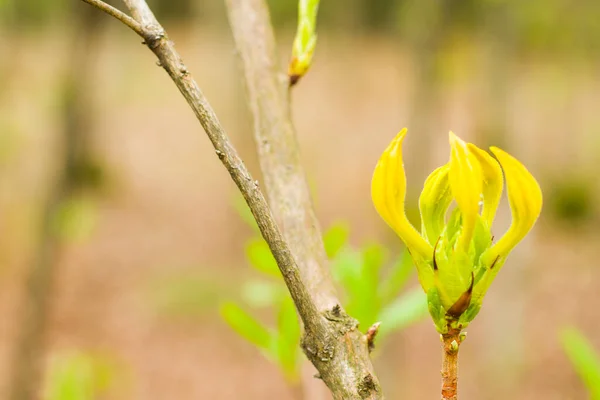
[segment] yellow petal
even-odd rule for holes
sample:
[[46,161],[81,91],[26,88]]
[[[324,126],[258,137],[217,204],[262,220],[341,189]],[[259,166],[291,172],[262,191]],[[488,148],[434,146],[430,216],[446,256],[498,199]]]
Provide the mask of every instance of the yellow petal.
[[428,259],[432,258],[433,249],[420,235],[408,220],[405,214],[404,206],[406,190],[406,181],[402,157],[402,143],[407,131],[403,129],[392,141],[383,153],[378,162],[373,175],[371,189],[372,199],[376,209],[385,222],[393,229],[404,242],[411,252],[415,252],[423,258]]
[[486,262],[493,261],[498,256],[505,257],[525,236],[530,231],[541,212],[542,204],[542,193],[539,185],[535,179],[523,165],[516,159],[499,148],[491,147],[491,151],[497,158],[502,166],[507,184],[507,190],[512,216],[512,222],[508,230],[503,236],[490,250],[485,256]]
[[445,223],[445,216],[452,200],[452,195],[450,189],[448,178],[448,173],[450,168],[449,163],[438,168],[431,173],[425,182],[424,187],[419,199],[419,206],[421,215],[422,225],[421,231],[431,245],[434,245],[443,230]]
[[462,231],[458,244],[464,251],[468,251],[479,212],[479,204],[481,199],[482,189],[482,175],[481,168],[477,159],[468,149],[465,142],[458,138],[454,133],[450,132],[449,136],[450,138],[451,152],[450,162],[449,181],[453,196],[462,214]]
[[482,217],[487,223],[489,228],[491,228],[501,197],[503,185],[503,181],[502,170],[498,162],[486,152],[474,145],[470,143],[467,145],[469,150],[477,159],[481,167],[483,175],[483,204]]

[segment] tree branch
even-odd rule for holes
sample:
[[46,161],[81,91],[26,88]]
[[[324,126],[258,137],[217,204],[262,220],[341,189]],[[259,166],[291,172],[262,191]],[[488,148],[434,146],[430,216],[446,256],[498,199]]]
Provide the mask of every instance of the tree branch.
[[[314,212],[304,172],[301,163],[288,98],[289,77],[278,67],[275,41],[267,6],[264,0],[226,0],[231,28],[243,67],[249,103],[254,119],[254,135],[270,204],[300,269],[302,279],[306,285],[322,318],[305,325],[305,335],[303,339],[303,349],[336,399],[378,399],[383,398],[378,381],[374,374],[369,355],[367,338],[358,331],[356,321],[346,315],[341,307],[328,273],[328,263],[318,222]],[[332,349],[323,357],[324,351],[319,349]]]
[[161,65],[169,75],[189,104],[213,145],[217,155],[226,168],[243,195],[257,222],[263,236],[268,243],[294,301],[298,308],[303,310],[302,318],[308,320],[316,318],[318,314],[304,283],[301,281],[298,269],[287,245],[275,222],[267,203],[259,188],[258,181],[254,180],[236,151],[225,132],[214,112],[169,39],[144,0],[125,0],[126,5],[143,28],[142,37],[146,39],[146,44],[158,58]]
[[144,0],[124,0],[132,15],[144,26],[145,43],[157,57],[161,65],[172,79],[194,112],[214,147],[216,153],[245,199],[282,273],[284,280],[297,307],[302,310],[301,316],[304,322],[317,318],[317,310],[305,285],[302,281],[298,269],[287,244],[277,226],[257,181],[251,175],[233,146],[214,112],[169,39]]
[[[284,88],[287,84],[287,77],[279,72],[273,61],[274,41],[265,5],[261,2],[229,2],[230,16],[234,32],[242,58],[257,59],[256,69],[250,68],[247,73],[251,107],[255,116],[255,128],[262,168],[271,201],[278,219],[286,234],[287,242],[281,233],[257,182],[252,177],[229,140],[214,112],[169,39],[144,0],[124,0],[133,17],[142,27],[141,35],[189,104],[213,145],[217,154],[244,197],[279,267],[305,328],[303,348],[336,399],[379,399],[383,398],[369,358],[367,340],[357,329],[357,322],[345,314],[334,294],[334,289],[325,271],[327,261],[299,159]],[[300,269],[292,255],[289,245],[300,262]],[[254,35],[241,40],[239,36],[247,33]],[[254,73],[265,67],[260,78]]]
[[299,265],[302,276],[320,309],[331,309],[339,302],[335,297],[335,292],[327,271],[328,260],[323,245],[319,224],[314,212],[304,171],[301,165],[295,131],[291,118],[288,97],[289,77],[277,66],[275,42],[266,5],[260,0],[227,0],[230,23],[234,38],[242,63],[249,104],[254,120],[254,135],[259,157],[259,161],[264,179],[269,203]]
[[142,25],[132,18],[121,11],[110,5],[102,1],[98,0],[82,0],[85,2],[93,6],[114,17],[129,27],[140,36],[144,37],[144,31]]

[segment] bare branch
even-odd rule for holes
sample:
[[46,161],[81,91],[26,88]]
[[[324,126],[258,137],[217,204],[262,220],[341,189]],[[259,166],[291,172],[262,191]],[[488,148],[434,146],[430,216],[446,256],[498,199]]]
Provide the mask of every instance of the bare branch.
[[349,317],[340,306],[328,272],[328,261],[324,249],[319,225],[314,212],[304,172],[301,164],[295,132],[291,119],[288,97],[289,78],[278,67],[274,36],[265,0],[226,0],[231,28],[243,66],[250,107],[254,118],[254,134],[270,204],[294,255],[302,277],[322,318],[311,321],[311,325],[305,324],[303,347],[307,356],[319,371],[320,376],[330,389],[336,399],[379,399],[383,397],[369,357],[367,338],[358,331],[356,321]]
[[287,245],[275,222],[267,203],[259,187],[258,182],[253,178],[230,141],[213,110],[175,49],[173,44],[167,37],[162,28],[146,4],[144,0],[125,0],[127,5],[132,13],[144,27],[147,46],[153,51],[158,58],[161,66],[165,69],[189,104],[215,148],[215,152],[226,168],[246,200],[257,222],[263,236],[267,242],[276,260],[293,299],[298,308],[302,311],[301,315],[304,321],[310,321],[318,317],[316,308],[306,287],[302,281],[297,266]]
[[270,25],[268,12],[261,0],[227,0],[231,28],[243,66],[248,96],[248,102],[254,118],[254,135],[269,202],[300,267],[302,276],[320,309],[330,309],[340,302],[335,297],[335,292],[327,271],[328,260],[324,248],[319,224],[314,212],[304,171],[301,164],[295,130],[291,119],[288,98],[289,77],[277,66],[275,42]]
[[159,24],[153,13],[146,2],[147,1],[131,0],[122,0],[130,11],[133,17],[143,25],[146,26],[159,26]]
[[[326,269],[327,262],[318,225],[312,206],[303,170],[300,164],[294,129],[290,120],[286,89],[289,79],[274,65],[274,41],[266,7],[261,1],[229,1],[230,16],[236,41],[246,68],[246,80],[249,87],[250,102],[255,119],[255,130],[261,164],[269,196],[279,222],[285,233],[285,239],[280,231],[258,184],[249,173],[223,129],[214,112],[169,39],[144,0],[124,0],[132,16],[142,28],[141,36],[184,96],[212,143],[218,156],[243,195],[278,265],[304,325],[303,349],[336,399],[382,399],[381,390],[370,361],[366,337],[358,331],[356,321],[345,314],[337,299]],[[300,261],[299,267],[292,254]],[[249,35],[241,40],[240,36]]]
[[129,27],[140,36],[144,38],[144,31],[142,25],[132,18],[121,11],[110,5],[100,0],[82,0],[85,2],[114,17]]

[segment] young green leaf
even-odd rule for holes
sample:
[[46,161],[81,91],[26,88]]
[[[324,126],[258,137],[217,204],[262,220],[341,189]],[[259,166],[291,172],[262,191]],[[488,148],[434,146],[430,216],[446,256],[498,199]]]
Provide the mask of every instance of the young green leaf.
[[332,225],[325,233],[323,237],[324,246],[326,251],[327,255],[330,259],[335,257],[339,252],[346,244],[348,240],[349,234],[349,228],[347,223],[339,222]]
[[402,253],[397,262],[393,264],[387,277],[382,280],[379,291],[381,302],[385,305],[390,303],[396,299],[410,277],[414,271],[413,262],[409,252],[405,250]]
[[[378,275],[386,257],[386,249],[381,245],[376,243],[372,243],[364,246],[362,250],[363,256],[363,263],[364,269],[370,271],[378,276]],[[377,287],[373,287],[374,291],[376,291]]]
[[386,254],[385,248],[379,244],[373,243],[364,246],[362,250],[362,257],[361,274],[359,290],[360,295],[358,300],[360,305],[361,310],[359,314],[363,317],[359,320],[364,330],[369,328],[373,323],[377,322],[377,317],[381,309],[381,303],[377,292],[379,285],[381,268],[385,260]]
[[600,399],[600,357],[582,333],[574,328],[571,327],[563,329],[560,333],[560,337],[562,345],[568,357],[572,363],[576,371],[584,383],[588,390],[592,399]]
[[254,238],[249,241],[246,246],[246,255],[250,263],[250,265],[260,272],[273,277],[281,278],[281,273],[267,243],[261,238]]
[[270,351],[273,338],[272,333],[253,317],[234,302],[224,302],[220,308],[220,313],[225,322],[235,331],[241,336],[259,348],[268,352]]
[[384,308],[378,316],[378,321],[381,321],[381,325],[378,338],[380,339],[394,331],[402,329],[420,320],[426,316],[428,311],[427,299],[421,288],[419,287],[406,292],[406,293]]
[[345,249],[332,261],[334,279],[338,281],[343,288],[346,296],[345,308],[349,315],[357,319],[361,325],[366,329],[374,322],[379,308],[374,287],[376,288],[377,271],[370,271],[364,268],[364,253],[349,249]]
[[286,379],[291,382],[296,382],[299,378],[300,337],[301,337],[300,327],[293,302],[289,296],[286,296],[280,304],[278,315],[278,332],[276,343],[277,358],[280,366],[285,375]]
[[361,293],[361,267],[362,261],[360,252],[350,249],[344,249],[331,263],[333,277],[341,286],[344,290],[346,311],[355,318],[360,319],[355,310],[357,304],[360,300]]

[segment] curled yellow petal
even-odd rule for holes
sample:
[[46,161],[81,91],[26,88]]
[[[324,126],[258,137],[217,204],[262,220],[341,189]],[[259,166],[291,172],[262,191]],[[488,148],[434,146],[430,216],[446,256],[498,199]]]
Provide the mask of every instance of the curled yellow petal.
[[477,159],[481,167],[483,175],[483,204],[482,217],[487,223],[489,228],[491,228],[501,197],[503,185],[503,181],[502,170],[498,162],[485,151],[470,143],[467,145],[469,150]]
[[435,244],[444,228],[445,222],[445,216],[452,200],[452,196],[448,180],[449,164],[447,164],[438,168],[432,172],[424,183],[424,187],[419,199],[419,205],[422,223],[422,227],[421,231],[431,245]]
[[402,143],[407,131],[403,129],[392,141],[383,153],[378,162],[373,175],[371,187],[372,200],[377,211],[384,220],[398,235],[404,242],[411,252],[415,252],[425,259],[431,258],[434,250],[420,235],[408,220],[405,214],[404,206],[406,191],[406,180],[402,156]]
[[535,179],[525,167],[516,159],[499,148],[491,147],[491,151],[497,158],[502,166],[507,184],[507,192],[512,215],[512,222],[508,230],[502,237],[490,250],[485,256],[487,262],[492,261],[498,257],[505,257],[515,246],[519,242],[523,239],[533,226],[541,212],[542,204],[542,193],[539,185]]
[[459,138],[451,131],[449,135],[451,148],[449,179],[452,194],[462,214],[462,231],[458,244],[464,251],[468,251],[477,219],[479,214],[479,204],[481,199],[483,182],[481,168],[477,159],[468,149],[465,142]]

